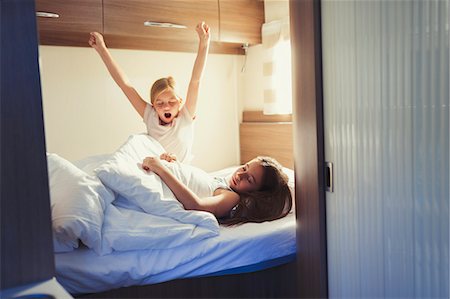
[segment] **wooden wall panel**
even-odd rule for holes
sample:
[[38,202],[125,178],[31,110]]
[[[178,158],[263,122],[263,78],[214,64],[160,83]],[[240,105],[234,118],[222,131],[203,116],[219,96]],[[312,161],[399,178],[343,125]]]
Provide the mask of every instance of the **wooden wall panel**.
[[40,81],[38,62],[38,48],[34,0],[24,0],[20,1],[0,1],[1,55],[0,95],[1,99],[0,119],[1,123],[1,199],[1,261],[0,288],[4,289],[49,279],[54,276],[54,263],[49,193]]
[[278,160],[284,167],[294,168],[293,147],[293,139],[292,122],[288,122],[279,121],[290,119],[289,115],[264,115],[259,111],[245,111],[243,117],[243,122],[240,126],[240,145],[241,163],[244,163],[260,155],[270,156]]
[[243,114],[243,122],[292,122],[292,114],[287,114],[283,115],[279,114],[271,115],[266,115],[261,111],[244,111]]

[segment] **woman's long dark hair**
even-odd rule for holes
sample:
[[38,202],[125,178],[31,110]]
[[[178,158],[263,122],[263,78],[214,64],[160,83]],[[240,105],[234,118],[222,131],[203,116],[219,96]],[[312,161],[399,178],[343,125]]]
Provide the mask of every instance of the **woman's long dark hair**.
[[230,217],[225,219],[221,219],[219,223],[226,225],[235,225],[250,222],[261,222],[275,220],[286,216],[290,211],[292,207],[292,196],[288,184],[288,177],[283,171],[282,165],[274,159],[270,157],[259,156],[256,159],[260,162],[264,169],[262,185],[260,190],[243,194],[240,194],[240,199],[238,204]]

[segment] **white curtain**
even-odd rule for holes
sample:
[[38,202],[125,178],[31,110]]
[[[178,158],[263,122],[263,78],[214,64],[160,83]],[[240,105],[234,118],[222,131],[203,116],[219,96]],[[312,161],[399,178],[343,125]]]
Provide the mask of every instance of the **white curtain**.
[[262,29],[263,59],[264,108],[264,114],[292,114],[292,98],[291,75],[291,59],[290,42],[289,17],[283,19],[263,24]]
[[449,84],[449,0],[411,1],[358,0],[338,1],[322,1],[322,27],[325,133],[325,150],[326,160],[334,163],[334,193],[326,193],[329,298],[449,298]]

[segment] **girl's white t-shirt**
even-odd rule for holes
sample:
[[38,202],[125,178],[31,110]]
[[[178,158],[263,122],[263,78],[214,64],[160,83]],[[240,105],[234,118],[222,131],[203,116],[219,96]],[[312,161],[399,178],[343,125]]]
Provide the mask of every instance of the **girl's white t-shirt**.
[[194,134],[193,118],[185,106],[182,107],[177,117],[173,120],[171,124],[165,125],[161,125],[158,115],[154,108],[149,104],[146,105],[143,120],[146,125],[148,134],[160,142],[166,151],[176,155],[178,161],[189,164],[192,160],[193,157],[191,152]]

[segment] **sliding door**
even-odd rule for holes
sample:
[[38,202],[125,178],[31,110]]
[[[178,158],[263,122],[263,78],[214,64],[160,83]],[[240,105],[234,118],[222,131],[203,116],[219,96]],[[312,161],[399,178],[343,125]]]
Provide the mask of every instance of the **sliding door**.
[[449,8],[449,0],[425,1],[392,1],[376,0],[370,1],[352,0],[344,1],[324,0],[322,4],[322,24],[325,148],[325,160],[333,163],[334,190],[326,194],[329,292],[330,298],[381,298],[390,297],[413,298],[449,298]]

